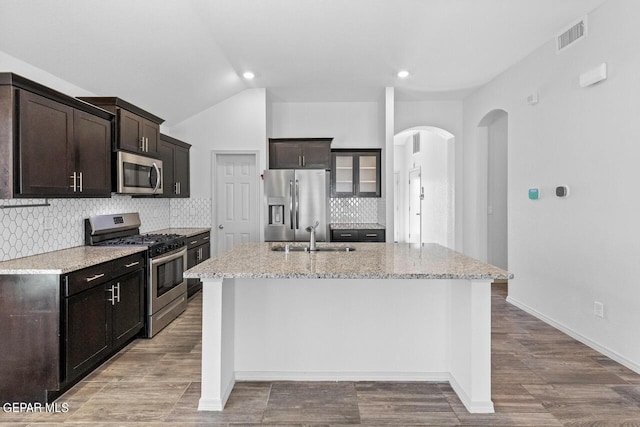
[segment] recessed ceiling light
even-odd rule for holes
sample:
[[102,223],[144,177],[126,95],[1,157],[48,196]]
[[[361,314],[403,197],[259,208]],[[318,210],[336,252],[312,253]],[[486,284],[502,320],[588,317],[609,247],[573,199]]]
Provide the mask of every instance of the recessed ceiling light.
[[406,70],[402,70],[398,72],[397,75],[400,78],[407,78],[409,76],[409,72]]
[[248,72],[244,72],[243,75],[244,78],[250,80],[254,78],[255,76],[253,72],[247,71]]

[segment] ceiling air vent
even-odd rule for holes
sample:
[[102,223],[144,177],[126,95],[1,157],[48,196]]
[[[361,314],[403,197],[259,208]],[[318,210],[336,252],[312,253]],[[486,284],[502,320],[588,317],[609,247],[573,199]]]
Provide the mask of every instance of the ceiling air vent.
[[420,133],[418,132],[414,134],[413,135],[413,154],[419,153],[420,151]]
[[557,36],[557,52],[560,52],[564,50],[583,38],[587,35],[587,20],[585,16],[566,30]]

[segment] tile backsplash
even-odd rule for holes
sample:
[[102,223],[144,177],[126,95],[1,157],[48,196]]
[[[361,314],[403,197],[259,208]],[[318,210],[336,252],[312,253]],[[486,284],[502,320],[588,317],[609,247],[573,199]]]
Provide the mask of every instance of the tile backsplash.
[[[93,215],[132,212],[139,212],[141,220],[141,232],[148,232],[170,227],[210,227],[210,199],[172,199],[132,198],[128,196],[114,195],[110,198],[80,199],[49,199],[49,207],[31,207],[7,209],[0,209],[0,261],[32,255],[77,246],[84,245],[84,219]],[[0,206],[43,203],[44,199],[0,199]]]
[[379,223],[384,225],[385,200],[381,198],[357,198],[330,198],[330,223]]
[[[49,199],[49,207],[31,207],[7,209],[0,209],[0,261],[12,259],[77,246],[84,245],[84,219],[93,215],[132,212],[140,212],[142,233],[172,227],[211,227],[211,199],[205,198],[172,199],[132,198],[128,196],[114,195],[110,198],[80,199]],[[330,198],[330,223],[348,223],[353,222],[385,224],[385,198]],[[0,206],[43,203],[44,199],[0,199]]]

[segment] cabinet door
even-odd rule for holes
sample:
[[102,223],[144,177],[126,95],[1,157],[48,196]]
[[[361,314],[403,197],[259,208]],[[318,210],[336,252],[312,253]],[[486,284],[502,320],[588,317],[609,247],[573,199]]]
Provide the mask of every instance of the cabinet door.
[[357,191],[356,195],[362,197],[380,197],[381,193],[380,172],[380,153],[362,154],[359,155],[357,160]]
[[198,264],[198,253],[199,247],[195,247],[193,248],[188,250],[187,253],[187,269],[191,268]]
[[82,180],[81,190],[78,195],[97,197],[110,197],[111,193],[111,122],[75,109],[74,114],[74,144],[76,165],[73,171],[82,174]]
[[358,230],[359,237],[358,241],[363,242],[385,242],[385,230],[377,229],[366,229],[364,230]]
[[270,169],[297,169],[302,167],[302,157],[303,153],[301,143],[283,142],[271,142],[269,145],[269,159]]
[[359,239],[359,235],[357,230],[343,229],[341,230],[332,230],[331,235],[331,240],[337,242],[357,242]]
[[[112,301],[109,304],[112,310],[112,327],[113,347],[116,348],[123,344],[129,339],[136,335],[143,327],[144,323],[144,277],[144,270],[140,269],[114,280],[110,285],[114,287],[113,292],[109,292],[109,296]],[[115,298],[110,294],[115,294]]]
[[162,195],[165,197],[176,197],[176,189],[173,164],[174,162],[174,145],[161,139],[158,143],[158,155],[163,163],[163,168],[162,172],[163,176],[163,191]]
[[106,285],[99,285],[64,300],[65,326],[65,380],[69,381],[86,372],[103,359],[107,355],[111,348],[109,323],[111,323],[111,307],[107,300]]
[[178,185],[178,192],[177,197],[188,198],[190,195],[190,179],[189,150],[175,145],[174,150],[174,160],[173,164],[174,168],[174,178]]
[[118,127],[119,131],[118,138],[118,147],[121,149],[136,152],[143,152],[144,145],[142,141],[143,133],[143,119],[140,117],[124,109],[118,109]]
[[331,156],[330,147],[330,142],[301,142],[302,150],[302,168],[311,169],[330,169]]
[[210,247],[209,243],[206,244],[201,246],[201,255],[200,262],[201,262],[210,258]]
[[355,172],[355,156],[350,153],[338,153],[334,152],[332,155],[332,159],[331,182],[332,196],[341,196],[345,197],[354,196],[356,191],[354,178]]
[[153,155],[157,154],[158,148],[158,144],[160,137],[160,132],[158,124],[145,119],[142,122],[143,131],[142,129],[142,136],[146,139],[145,144],[145,152],[149,154]]
[[73,192],[70,174],[75,163],[73,148],[73,113],[74,109],[43,97],[21,90],[19,94],[20,119],[19,123],[19,147],[20,157],[19,186],[18,193],[23,196],[68,195]]

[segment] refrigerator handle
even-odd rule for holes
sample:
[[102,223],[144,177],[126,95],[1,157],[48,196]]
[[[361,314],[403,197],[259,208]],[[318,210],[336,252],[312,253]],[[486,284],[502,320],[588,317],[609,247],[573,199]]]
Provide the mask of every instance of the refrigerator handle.
[[289,182],[289,202],[290,222],[290,226],[293,231],[294,228],[294,222],[293,201],[293,182],[291,179]]
[[296,229],[299,229],[299,182],[296,178],[295,183],[295,207],[296,225]]

